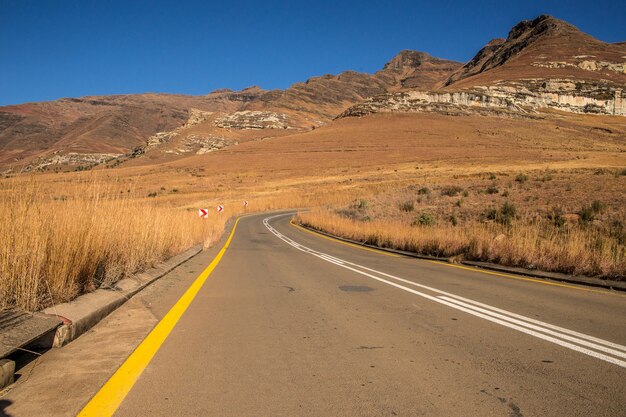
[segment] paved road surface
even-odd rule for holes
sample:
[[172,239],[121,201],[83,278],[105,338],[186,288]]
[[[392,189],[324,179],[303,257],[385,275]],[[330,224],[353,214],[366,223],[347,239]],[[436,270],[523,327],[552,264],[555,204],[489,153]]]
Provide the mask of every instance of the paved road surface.
[[224,256],[118,408],[116,416],[596,416],[626,416],[626,295],[587,288],[550,284],[365,250],[327,239],[291,225],[288,216],[261,215],[242,219]]

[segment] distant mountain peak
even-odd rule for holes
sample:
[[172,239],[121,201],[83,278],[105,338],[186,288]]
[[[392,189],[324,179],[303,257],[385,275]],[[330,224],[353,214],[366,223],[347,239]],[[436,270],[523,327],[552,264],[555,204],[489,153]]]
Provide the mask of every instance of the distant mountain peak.
[[428,62],[436,59],[429,54],[425,52],[410,50],[403,50],[400,52],[388,62],[384,65],[383,70],[395,69],[408,68],[416,68],[420,66],[425,62]]
[[548,35],[557,32],[562,32],[571,31],[580,32],[578,28],[562,20],[553,17],[549,15],[541,15],[536,18],[531,20],[524,20],[515,25],[510,31],[506,40],[508,42],[514,41],[514,40],[524,36],[535,36]]
[[595,73],[578,67],[577,57],[587,56],[604,63],[599,63],[601,69],[620,62],[622,53],[619,49],[620,44],[607,44],[581,31],[574,25],[548,15],[541,15],[534,19],[521,21],[511,28],[506,39],[497,38],[487,44],[466,64],[452,74],[443,85],[448,86],[462,81],[464,87],[478,83],[483,84],[505,79],[512,79],[572,76],[572,68],[576,67],[579,76],[583,78],[605,78],[617,80],[622,75],[599,70]]

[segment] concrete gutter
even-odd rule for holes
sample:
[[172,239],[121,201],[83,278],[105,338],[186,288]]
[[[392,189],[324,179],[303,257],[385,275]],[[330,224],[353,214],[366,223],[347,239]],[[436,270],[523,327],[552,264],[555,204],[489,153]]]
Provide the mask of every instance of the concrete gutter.
[[63,324],[57,328],[52,343],[52,347],[61,347],[80,336],[138,292],[154,281],[160,278],[202,251],[202,245],[198,245],[161,263],[154,268],[117,282],[113,288],[101,289],[83,295],[70,302],[50,307],[42,311],[45,313],[63,319]]
[[16,351],[31,348],[40,348],[61,347],[80,336],[134,295],[151,283],[167,274],[175,268],[193,257],[202,251],[202,245],[198,245],[169,259],[146,271],[121,280],[109,289],[101,288],[93,292],[82,295],[70,302],[57,305],[47,308],[40,312],[31,313],[7,311],[0,315],[0,324],[5,323],[0,339],[0,390],[14,381],[15,361],[6,358]]
[[[542,279],[596,287],[621,291],[626,291],[626,282],[622,281],[606,280],[598,278],[582,276],[577,276],[560,273],[531,270],[525,268],[504,266],[488,262],[466,261],[460,261],[461,264],[484,269]],[[451,258],[439,257],[426,255],[368,244],[362,242],[344,238],[304,225],[298,224],[299,226],[316,233],[341,241],[356,245],[405,256],[421,259],[434,260],[443,262],[452,263]]]

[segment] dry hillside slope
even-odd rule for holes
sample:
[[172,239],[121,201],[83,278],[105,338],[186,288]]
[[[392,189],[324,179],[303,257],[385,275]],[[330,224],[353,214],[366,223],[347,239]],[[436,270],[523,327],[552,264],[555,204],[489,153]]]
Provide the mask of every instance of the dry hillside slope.
[[[323,125],[347,108],[373,95],[417,85],[429,88],[442,81],[462,64],[431,57],[427,54],[413,51],[403,51],[375,75],[350,71],[339,74],[315,77],[282,90],[267,91],[255,86],[241,91],[219,90],[205,96],[149,94],[72,98],[40,103],[28,103],[0,108],[0,167],[12,167],[16,170],[46,169],[52,167],[59,169],[84,165],[89,166],[130,154],[135,148],[143,148],[155,134],[172,132],[189,124],[201,124],[205,120],[193,120],[194,111],[221,113],[210,119],[214,126],[231,130],[261,130],[278,128],[309,129]],[[177,149],[211,149],[215,142],[227,143],[230,135],[223,130],[215,133],[209,127],[207,135],[185,140]],[[256,135],[247,134],[243,136],[260,138],[274,135],[275,133],[260,132]],[[198,146],[188,146],[190,142],[199,142]]]

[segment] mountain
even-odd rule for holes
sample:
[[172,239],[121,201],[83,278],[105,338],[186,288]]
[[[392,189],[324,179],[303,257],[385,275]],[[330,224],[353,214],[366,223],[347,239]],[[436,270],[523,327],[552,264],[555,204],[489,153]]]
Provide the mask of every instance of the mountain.
[[[429,88],[442,81],[453,71],[460,67],[461,63],[434,58],[427,54],[413,51],[403,51],[374,75],[349,71],[340,74],[314,77],[283,90],[267,91],[255,86],[237,92],[226,89],[215,91],[205,96],[193,96],[162,94],[146,94],[84,97],[0,107],[0,166],[31,169],[51,167],[69,169],[78,165],[91,165],[139,152],[149,141],[155,146],[183,136],[183,144],[173,143],[175,149],[165,149],[171,154],[191,151],[212,150],[214,145],[277,135],[280,129],[306,130],[323,125],[347,108],[373,95],[419,85]],[[186,141],[188,135],[181,135],[181,128],[195,126],[194,137]],[[257,134],[237,132],[233,131],[254,130]]]
[[511,29],[506,39],[495,38],[479,51],[470,61],[450,75],[443,85],[457,89],[477,85],[487,85],[498,81],[540,78],[562,78],[582,80],[605,80],[618,84],[626,84],[626,43],[605,43],[581,31],[571,24],[547,15],[541,15],[535,19],[522,21]]
[[511,29],[506,39],[497,38],[485,45],[468,63],[452,72],[447,79],[433,88],[415,88],[397,92],[388,92],[371,97],[347,109],[339,117],[359,117],[382,112],[434,112],[452,115],[477,114],[504,117],[527,118],[543,118],[547,111],[555,110],[572,113],[626,116],[626,43],[606,43],[580,31],[573,25],[545,14],[533,20],[523,20]]
[[176,159],[187,155],[202,154],[244,142],[308,131],[333,122],[338,117],[359,117],[378,112],[435,112],[450,115],[478,114],[502,117],[542,118],[545,110],[608,115],[626,115],[626,42],[606,43],[580,31],[575,26],[550,16],[543,15],[531,20],[521,21],[512,28],[506,38],[496,38],[486,45],[466,64],[434,57],[424,52],[403,50],[373,74],[347,71],[337,75],[323,75],[296,83],[284,90],[268,90],[252,87],[239,91],[219,90],[203,96],[148,94],[86,97],[0,107],[0,173],[10,170],[65,170],[89,168],[102,164],[112,167],[122,163],[137,164]]
[[395,78],[393,81],[388,81],[389,84],[399,84],[402,89],[430,89],[437,85],[448,78],[450,74],[456,71],[462,66],[459,62],[437,58],[423,52],[407,50],[403,50],[395,57],[384,66],[382,70],[376,73],[377,77],[382,79]]

